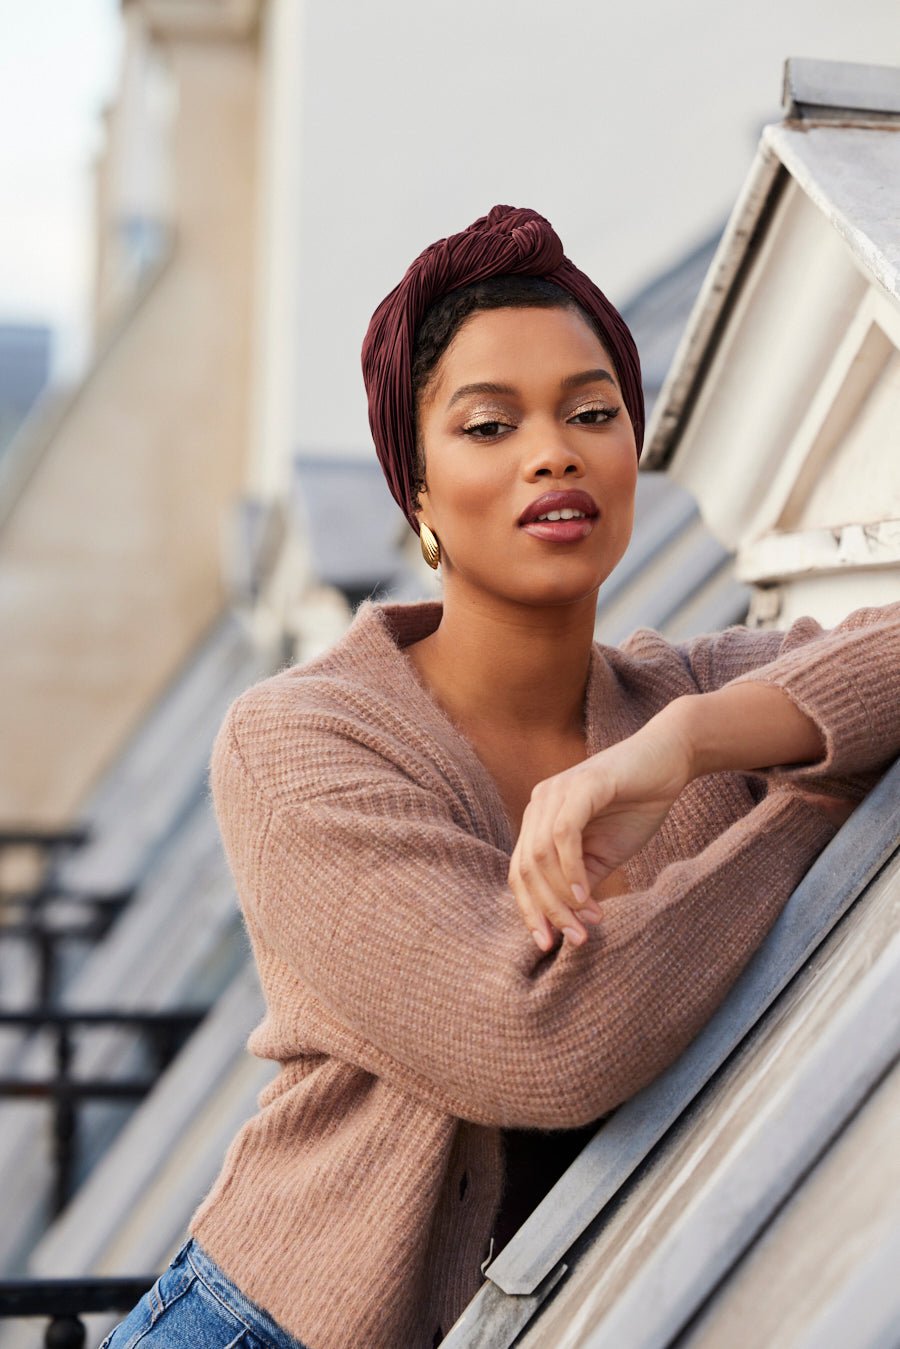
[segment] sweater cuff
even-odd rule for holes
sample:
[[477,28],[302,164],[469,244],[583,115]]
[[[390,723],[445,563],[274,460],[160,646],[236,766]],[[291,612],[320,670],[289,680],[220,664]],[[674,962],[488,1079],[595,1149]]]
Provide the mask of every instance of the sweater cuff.
[[839,828],[825,811],[789,786],[779,786],[770,792],[766,802],[771,802],[778,822],[791,828],[792,836],[804,849],[808,848],[811,854],[817,855],[837,834]]
[[860,696],[852,682],[839,674],[824,682],[820,670],[806,665],[789,673],[752,671],[733,679],[732,684],[755,682],[778,688],[816,725],[825,747],[823,756],[814,762],[795,765],[778,765],[763,771],[800,784],[813,781],[823,776],[838,777],[870,767],[878,752],[878,739],[867,710],[867,700]]

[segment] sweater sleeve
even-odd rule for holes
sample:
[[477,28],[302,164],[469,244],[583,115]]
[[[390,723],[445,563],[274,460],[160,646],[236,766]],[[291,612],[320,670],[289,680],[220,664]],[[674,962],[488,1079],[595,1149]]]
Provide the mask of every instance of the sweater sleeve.
[[[227,856],[254,939],[289,970],[342,1025],[369,1048],[363,1065],[438,1109],[478,1123],[504,1127],[572,1128],[596,1119],[635,1092],[673,1061],[717,1007],[819,851],[835,832],[824,815],[789,789],[774,792],[694,857],[665,867],[651,888],[604,901],[604,919],[581,948],[562,945],[547,954],[538,951],[522,924],[507,884],[508,855],[461,827],[445,797],[422,786],[369,747],[356,746],[353,774],[341,773],[334,786],[287,796],[259,785],[244,757],[234,707],[218,735],[211,766],[213,799]],[[315,757],[330,753],[327,740],[310,746]]]
[[812,618],[799,619],[785,632],[758,632],[738,627],[691,641],[680,648],[701,693],[752,680],[781,688],[817,726],[826,749],[822,759],[812,764],[779,767],[776,774],[810,786],[829,780],[882,770],[900,753],[900,603],[856,610],[831,630],[825,630]]

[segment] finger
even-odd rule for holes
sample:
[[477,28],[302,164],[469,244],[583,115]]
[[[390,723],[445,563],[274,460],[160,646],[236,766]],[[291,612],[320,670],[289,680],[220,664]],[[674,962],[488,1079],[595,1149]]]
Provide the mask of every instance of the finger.
[[547,952],[552,948],[554,939],[552,928],[542,913],[535,913],[532,921],[533,925],[529,927],[530,935],[540,950]]
[[578,915],[574,896],[560,866],[558,849],[552,835],[552,823],[558,816],[557,804],[547,792],[539,788],[526,810],[517,846],[517,868],[531,901],[546,917],[552,925],[577,944],[587,939],[587,932]]
[[587,909],[589,913],[595,904],[590,890],[591,884],[582,850],[582,830],[578,815],[571,809],[571,801],[567,801],[557,812],[551,826],[549,842],[544,846],[537,846],[534,851],[542,876],[565,909],[580,919]]
[[608,795],[607,784],[602,784],[603,790],[599,790],[595,777],[582,772],[577,775],[567,774],[565,794],[548,796],[544,802],[544,813],[548,819],[552,819],[551,833],[557,866],[565,893],[566,902],[580,915],[593,900],[592,891],[598,879],[590,873],[589,863],[595,860],[585,856],[585,830],[597,816],[598,802]]
[[583,827],[568,801],[556,816],[552,826],[552,835],[558,869],[562,882],[566,886],[572,907],[579,912],[590,900],[590,882],[585,865],[583,853]]
[[555,887],[541,865],[533,865],[523,862],[523,880],[529,895],[529,901],[546,919],[556,929],[575,945],[587,940],[587,930],[576,913],[560,895],[566,892],[559,876]]
[[514,851],[510,866],[508,879],[514,898],[524,922],[537,946],[543,951],[549,951],[553,944],[553,931],[539,907],[534,901],[529,888],[525,883],[520,871],[518,859]]

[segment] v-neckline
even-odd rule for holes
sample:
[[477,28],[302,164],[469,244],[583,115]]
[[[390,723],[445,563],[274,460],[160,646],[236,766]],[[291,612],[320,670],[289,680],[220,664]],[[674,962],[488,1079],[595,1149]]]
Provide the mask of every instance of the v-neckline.
[[[464,731],[452,718],[420,675],[406,648],[432,633],[441,621],[443,607],[440,599],[413,603],[378,603],[367,601],[358,612],[356,621],[366,621],[371,613],[396,662],[399,677],[408,686],[411,696],[425,705],[433,718],[438,721],[456,743],[462,756],[470,761],[475,779],[480,779],[492,799],[493,813],[504,829],[503,848],[510,856],[515,846],[517,833],[496,780]],[[597,714],[601,688],[612,676],[599,643],[592,642],[582,713],[586,758],[606,747],[601,738],[601,721]]]

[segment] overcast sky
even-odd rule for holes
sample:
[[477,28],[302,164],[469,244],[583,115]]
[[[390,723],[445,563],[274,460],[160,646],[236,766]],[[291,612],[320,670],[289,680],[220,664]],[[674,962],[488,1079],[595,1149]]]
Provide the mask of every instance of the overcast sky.
[[80,333],[89,299],[92,261],[92,214],[90,164],[101,142],[100,109],[114,88],[119,41],[118,0],[0,0],[0,321],[17,318],[48,322],[62,329],[62,361],[77,359]]
[[[758,0],[743,6],[715,0],[632,0],[627,5],[587,0],[295,0],[306,7],[302,125],[297,132],[297,155],[303,171],[300,239],[298,439],[305,447],[354,449],[366,438],[357,354],[367,315],[417,250],[433,238],[459,228],[498,199],[536,206],[557,225],[568,251],[618,302],[722,221],[749,168],[761,123],[778,117],[782,59],[792,54],[900,64],[900,14],[896,0]],[[84,351],[93,261],[91,164],[102,140],[100,111],[115,89],[119,43],[119,0],[0,0],[0,317],[48,321],[61,330],[62,370],[76,365]]]
[[551,219],[570,257],[618,303],[722,224],[752,164],[762,124],[780,119],[782,68],[787,56],[900,64],[899,0],[677,0],[368,0],[311,0],[306,9],[301,90],[298,348],[294,356],[297,444],[310,452],[359,454],[369,442],[359,364],[360,343],[371,311],[425,244],[465,226],[496,202],[533,207]]

